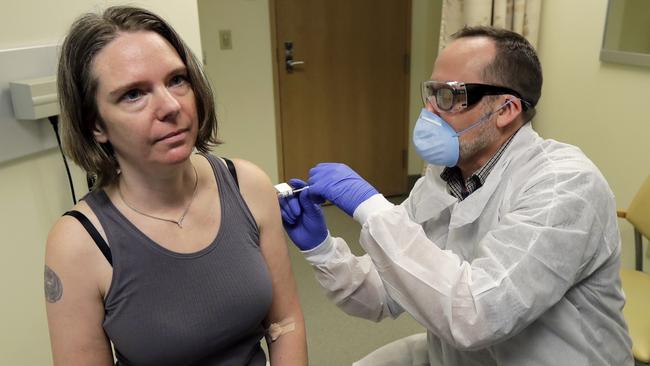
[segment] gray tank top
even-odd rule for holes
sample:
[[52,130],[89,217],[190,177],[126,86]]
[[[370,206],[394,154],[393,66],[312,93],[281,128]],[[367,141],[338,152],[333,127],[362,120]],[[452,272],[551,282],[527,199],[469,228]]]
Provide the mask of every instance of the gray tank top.
[[272,285],[266,264],[259,247],[259,230],[232,177],[223,163],[213,156],[206,155],[213,168],[221,199],[221,226],[213,242],[198,252],[187,254],[173,252],[154,242],[124,217],[111,202],[103,190],[88,194],[85,200],[97,216],[106,234],[113,257],[113,276],[105,301],[104,330],[115,347],[119,365],[151,366],[180,365],[265,365],[266,357],[259,344],[265,331],[262,323],[270,308],[272,297]]

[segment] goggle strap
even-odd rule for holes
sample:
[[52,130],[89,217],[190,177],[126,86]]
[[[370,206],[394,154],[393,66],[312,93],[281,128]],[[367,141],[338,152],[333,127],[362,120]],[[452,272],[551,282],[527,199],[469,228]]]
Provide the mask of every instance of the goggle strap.
[[508,104],[512,102],[512,101],[513,100],[509,99],[508,100],[496,109],[493,111],[484,115],[480,118],[474,123],[466,128],[456,133],[456,137],[459,137],[467,132],[480,125],[489,119],[493,114],[497,112],[503,108]]

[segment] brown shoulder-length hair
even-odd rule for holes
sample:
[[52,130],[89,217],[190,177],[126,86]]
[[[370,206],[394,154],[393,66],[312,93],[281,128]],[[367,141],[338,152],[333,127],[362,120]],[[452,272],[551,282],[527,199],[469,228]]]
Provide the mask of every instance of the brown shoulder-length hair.
[[61,127],[63,146],[68,156],[88,173],[95,178],[94,188],[100,188],[116,182],[119,167],[110,143],[100,144],[95,140],[93,131],[97,123],[104,128],[102,119],[98,112],[95,95],[98,84],[97,76],[92,73],[92,65],[96,55],[122,32],[153,31],[168,41],[176,51],[188,70],[188,78],[194,92],[198,118],[199,131],[195,146],[197,150],[206,153],[213,147],[221,143],[217,137],[217,122],[212,89],[196,57],[182,39],[165,20],[149,11],[141,8],[121,6],[107,8],[102,14],[87,13],[81,16],[73,24],[63,43],[58,68],[57,85],[62,118]]

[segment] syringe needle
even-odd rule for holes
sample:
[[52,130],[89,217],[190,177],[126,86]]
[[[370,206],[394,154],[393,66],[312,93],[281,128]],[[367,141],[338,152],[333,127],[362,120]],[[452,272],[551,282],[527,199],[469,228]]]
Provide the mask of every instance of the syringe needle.
[[309,188],[309,186],[305,186],[297,189],[293,189],[292,192],[294,194],[304,190],[308,188]]

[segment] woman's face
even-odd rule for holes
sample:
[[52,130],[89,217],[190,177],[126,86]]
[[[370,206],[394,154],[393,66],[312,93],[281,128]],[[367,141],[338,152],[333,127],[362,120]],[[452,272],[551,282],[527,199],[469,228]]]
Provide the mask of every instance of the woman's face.
[[153,31],[122,32],[97,54],[92,65],[93,75],[99,83],[95,97],[98,111],[103,123],[97,122],[94,133],[96,140],[101,143],[110,142],[114,150],[120,166],[131,165],[135,166],[151,163],[164,165],[182,162],[191,154],[197,138],[198,124],[195,97],[189,81],[186,67],[173,47],[162,37]]

